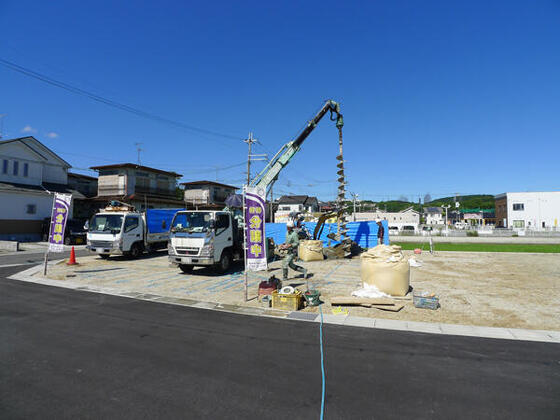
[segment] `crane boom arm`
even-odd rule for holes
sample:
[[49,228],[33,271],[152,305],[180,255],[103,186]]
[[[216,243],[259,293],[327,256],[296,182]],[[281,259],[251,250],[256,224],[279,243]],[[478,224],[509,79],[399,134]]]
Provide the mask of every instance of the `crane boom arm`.
[[315,116],[306,126],[300,134],[294,140],[287,143],[283,146],[269,162],[265,168],[252,180],[250,185],[254,187],[259,187],[268,192],[269,188],[273,185],[282,169],[287,165],[292,158],[300,149],[302,144],[326,113],[330,111],[330,119],[336,122],[337,129],[343,127],[343,117],[340,111],[340,105],[336,102],[332,100],[327,100],[323,106]]

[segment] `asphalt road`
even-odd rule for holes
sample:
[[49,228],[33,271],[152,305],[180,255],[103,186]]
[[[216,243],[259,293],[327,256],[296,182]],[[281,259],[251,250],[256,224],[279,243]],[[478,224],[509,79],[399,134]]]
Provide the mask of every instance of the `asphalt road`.
[[[247,316],[154,303],[13,281],[5,278],[23,267],[0,268],[0,418],[243,418],[311,419],[320,417],[321,383],[318,324]],[[459,337],[325,325],[324,331],[327,384],[325,419],[454,418],[559,419],[560,413],[560,345],[542,343]]]
[[[25,265],[31,266],[41,264],[44,259],[44,251],[38,250],[36,251],[22,251],[15,253],[8,253],[4,252],[0,253],[0,269],[8,266]],[[51,260],[69,258],[70,251],[59,253],[49,253],[49,259]],[[83,256],[92,255],[87,249],[77,249],[75,252],[77,257]]]

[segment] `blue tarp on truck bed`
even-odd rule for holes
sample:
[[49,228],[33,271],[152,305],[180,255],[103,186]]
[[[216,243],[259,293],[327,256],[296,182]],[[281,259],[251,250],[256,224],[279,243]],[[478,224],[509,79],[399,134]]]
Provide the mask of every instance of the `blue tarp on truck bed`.
[[[147,228],[149,233],[164,233],[169,231],[173,217],[178,211],[185,210],[183,209],[148,209],[146,212],[146,220]],[[162,222],[165,221],[165,228],[162,228]]]
[[[377,245],[377,239],[378,225],[373,221],[365,222],[347,222],[348,236],[361,247],[366,248],[370,248]],[[266,223],[266,236],[273,238],[276,244],[284,243],[286,238],[286,223]],[[337,223],[326,223],[320,238],[326,247],[329,240],[326,236],[331,232],[336,233]],[[382,224],[385,230],[384,240],[384,244],[389,245],[388,222],[383,219]],[[305,225],[312,236],[317,223],[311,222],[306,222]],[[331,240],[331,245],[338,243]]]

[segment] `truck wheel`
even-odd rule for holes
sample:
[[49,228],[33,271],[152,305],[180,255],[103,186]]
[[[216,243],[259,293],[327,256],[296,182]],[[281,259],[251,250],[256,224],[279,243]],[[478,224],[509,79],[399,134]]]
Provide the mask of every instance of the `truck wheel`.
[[220,273],[225,273],[230,268],[231,262],[231,256],[229,252],[227,251],[223,251],[218,265],[217,268]]
[[194,267],[192,265],[180,264],[179,263],[179,268],[180,268],[182,272],[186,273],[190,273],[192,272]]
[[142,250],[139,244],[137,243],[136,243],[132,245],[130,250],[130,254],[129,254],[132,259],[135,259],[139,257],[142,252]]
[[109,259],[110,255],[111,254],[98,254],[100,258],[105,259]]

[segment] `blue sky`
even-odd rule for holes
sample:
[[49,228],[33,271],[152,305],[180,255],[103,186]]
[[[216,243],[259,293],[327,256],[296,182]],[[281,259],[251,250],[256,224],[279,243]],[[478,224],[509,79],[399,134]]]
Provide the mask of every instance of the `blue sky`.
[[[228,135],[234,138],[203,135],[132,115],[44,83],[0,66],[0,113],[4,116],[4,139],[32,134],[78,168],[121,162],[136,162],[135,142],[142,142],[142,164],[180,172],[185,180],[210,179],[242,185],[247,148],[242,141],[250,130],[261,142],[254,152],[273,154],[283,143],[292,139],[328,97],[341,102],[345,119],[344,140],[349,190],[368,200],[394,199],[404,195],[414,201],[428,193],[434,197],[459,194],[558,189],[560,146],[560,3],[556,1],[507,1],[285,2],[126,2],[24,1],[0,0],[0,57],[69,84],[153,114]],[[277,193],[309,194],[332,200],[336,193],[337,130],[326,118],[309,138],[277,182]]]

